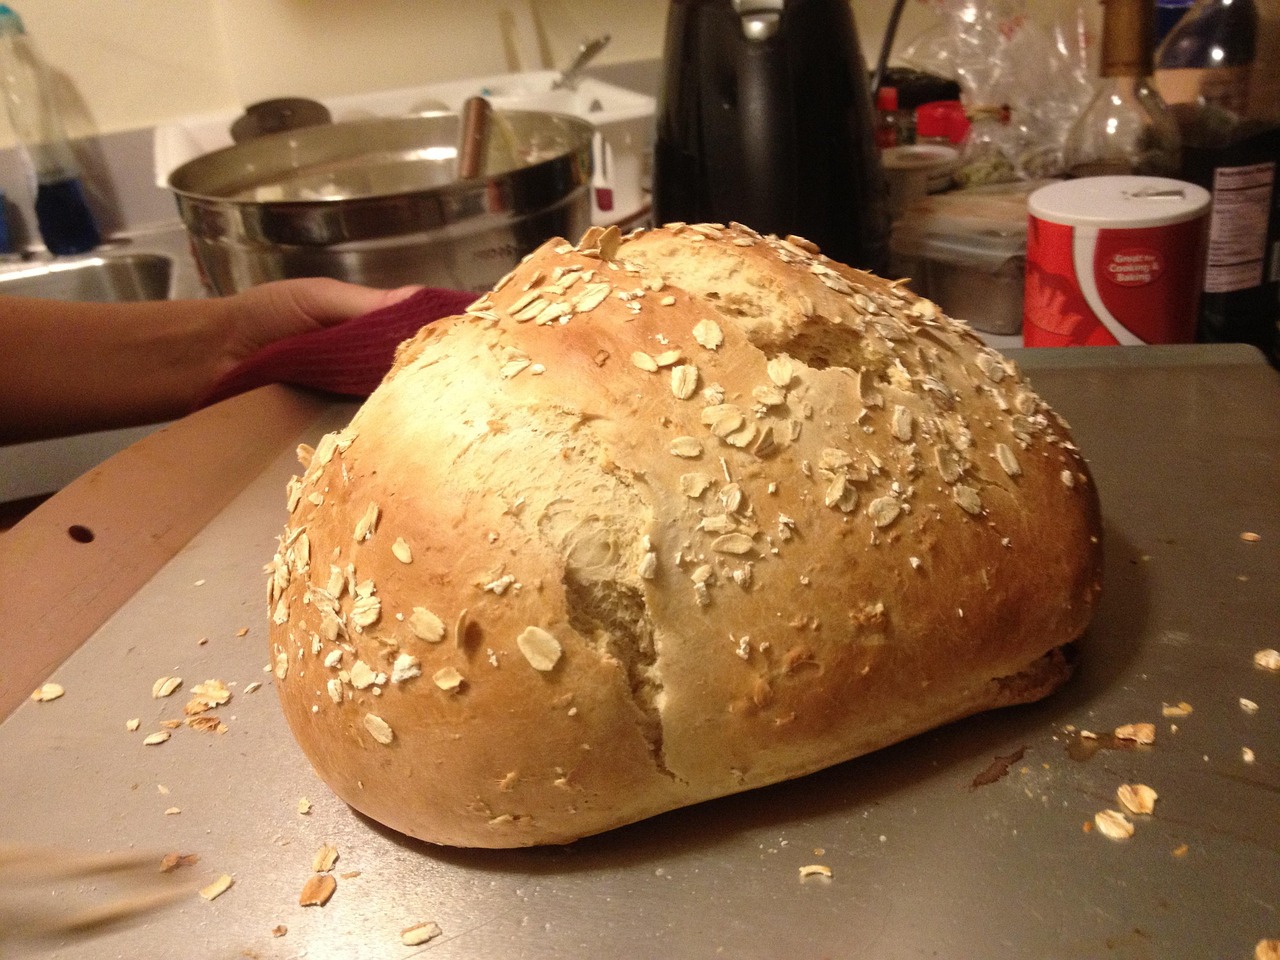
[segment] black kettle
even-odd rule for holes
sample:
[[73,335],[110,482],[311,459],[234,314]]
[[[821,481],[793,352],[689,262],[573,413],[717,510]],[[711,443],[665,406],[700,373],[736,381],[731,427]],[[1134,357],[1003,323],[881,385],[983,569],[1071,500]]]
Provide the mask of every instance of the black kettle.
[[882,273],[887,267],[889,220],[885,183],[873,137],[873,113],[868,78],[848,0],[672,0],[666,26],[663,82],[658,105],[654,160],[653,201],[656,221],[738,221],[762,233],[798,234],[818,244],[833,259]]

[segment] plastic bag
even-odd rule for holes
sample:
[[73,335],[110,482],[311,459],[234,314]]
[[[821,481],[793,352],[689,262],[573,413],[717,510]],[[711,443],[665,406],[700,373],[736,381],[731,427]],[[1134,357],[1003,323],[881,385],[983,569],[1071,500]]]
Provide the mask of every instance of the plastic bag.
[[916,38],[901,55],[908,66],[957,80],[972,123],[962,148],[956,183],[964,186],[1052,176],[1062,171],[1062,149],[1070,123],[1087,102],[1092,89],[1086,53],[1083,1],[1057,7],[1056,20],[1046,26],[1027,17],[1025,0],[933,0],[940,23]]

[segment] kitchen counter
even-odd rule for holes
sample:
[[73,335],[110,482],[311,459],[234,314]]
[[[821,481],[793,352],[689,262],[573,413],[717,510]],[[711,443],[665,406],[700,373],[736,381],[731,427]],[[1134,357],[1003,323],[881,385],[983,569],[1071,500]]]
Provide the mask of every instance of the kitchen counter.
[[[1254,666],[1255,651],[1280,645],[1280,376],[1246,347],[1152,347],[1016,351],[1036,387],[1070,422],[1095,475],[1105,517],[1106,587],[1093,624],[1080,642],[1077,678],[1042,703],[977,716],[808,777],[674,812],[559,849],[451,851],[404,839],[355,814],[327,792],[293,744],[270,688],[263,567],[285,516],[284,483],[295,469],[294,447],[344,423],[354,408],[276,386],[245,394],[158,431],[65,488],[0,539],[0,630],[6,655],[0,686],[0,768],[6,772],[0,840],[83,850],[120,849],[199,854],[199,863],[174,875],[201,885],[228,873],[235,885],[211,903],[189,893],[174,906],[90,938],[15,944],[9,956],[317,958],[655,956],[950,958],[1241,958],[1280,927],[1280,674]],[[226,733],[175,728],[168,743],[143,747],[143,737],[180,716],[192,684],[222,678],[234,696],[219,712]],[[1125,783],[1148,783],[1160,798],[1126,841],[1105,838],[1093,822]],[[324,908],[297,904],[316,852],[326,842],[338,848],[337,892]],[[1156,742],[1136,747],[1110,735],[1120,724],[1152,722]],[[399,931],[432,920],[443,932],[422,948],[402,945]],[[30,703],[25,696],[48,677],[66,689],[60,700]],[[152,683],[165,675],[185,678],[178,695],[153,700]],[[829,877],[801,875],[811,863],[829,867]]]

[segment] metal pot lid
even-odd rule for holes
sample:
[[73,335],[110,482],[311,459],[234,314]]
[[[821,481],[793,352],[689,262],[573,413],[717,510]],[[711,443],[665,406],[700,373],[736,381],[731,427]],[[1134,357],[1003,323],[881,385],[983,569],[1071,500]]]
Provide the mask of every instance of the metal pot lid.
[[314,100],[296,97],[272,99],[255,103],[246,108],[245,113],[230,126],[230,134],[235,144],[273,133],[331,123],[332,117],[327,107]]

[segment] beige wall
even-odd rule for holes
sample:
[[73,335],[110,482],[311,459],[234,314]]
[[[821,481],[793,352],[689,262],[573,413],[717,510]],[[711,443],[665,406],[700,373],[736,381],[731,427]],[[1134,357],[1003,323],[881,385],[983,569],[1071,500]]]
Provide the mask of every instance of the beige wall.
[[[648,59],[659,55],[666,7],[662,0],[134,0],[12,0],[53,73],[71,132],[76,136],[148,127],[189,115],[233,109],[274,95],[324,96],[413,85],[482,74],[565,65],[585,38],[608,31],[613,38],[600,63]],[[0,110],[0,147],[12,144],[7,118]]]
[[[600,63],[651,59],[660,55],[667,0],[11,0],[52,69],[71,133],[81,136],[150,127],[194,114],[232,110],[261,99],[280,95],[327,96],[405,86],[490,73],[565,65],[585,38],[608,31],[613,38]],[[852,0],[868,61],[874,58],[893,0]],[[937,0],[910,0],[898,37],[905,42],[932,23]],[[0,110],[0,148],[13,143],[6,116]],[[1054,0],[1028,0],[1030,8],[1054,8]]]

